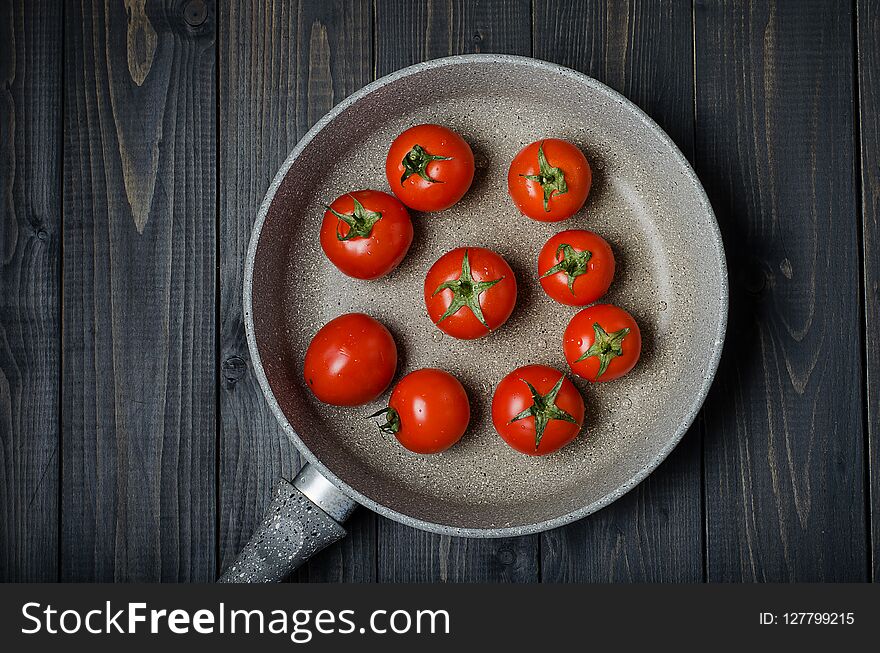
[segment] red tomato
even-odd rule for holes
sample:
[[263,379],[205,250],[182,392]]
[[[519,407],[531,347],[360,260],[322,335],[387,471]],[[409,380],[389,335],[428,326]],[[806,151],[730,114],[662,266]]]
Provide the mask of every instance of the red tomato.
[[387,408],[371,416],[386,415],[386,422],[379,427],[383,432],[394,435],[405,448],[418,454],[433,454],[446,450],[461,438],[469,424],[470,410],[468,397],[461,383],[452,375],[442,370],[427,368],[415,371],[405,376],[394,388]]
[[399,200],[384,192],[372,190],[362,190],[342,195],[327,207],[320,230],[320,240],[322,248],[330,261],[346,275],[360,279],[374,279],[388,274],[401,262],[408,250],[413,238],[413,227],[407,210]]
[[425,303],[431,320],[444,332],[459,339],[474,339],[484,336],[501,326],[512,313],[516,301],[517,287],[513,272],[504,259],[493,251],[484,248],[472,247],[454,249],[437,260],[427,274],[424,286]]
[[518,153],[511,163],[508,174],[508,192],[522,214],[539,221],[554,222],[569,218],[581,209],[589,193],[592,179],[591,169],[585,156],[577,147],[566,141],[558,139],[546,139],[530,144]]
[[306,352],[304,367],[304,377],[309,387],[318,399],[329,404],[354,407],[377,399],[391,382],[397,368],[397,348],[392,336],[385,326],[370,316],[360,313],[350,313],[335,318],[322,327],[313,338]]
[[495,429],[508,445],[520,452],[530,455],[546,455],[559,449],[573,440],[582,428],[585,412],[583,398],[571,381],[554,368],[542,365],[528,365],[515,370],[502,379],[495,391],[492,403],[492,418]]
[[460,200],[470,187],[474,173],[474,158],[470,147],[464,139],[452,130],[436,124],[425,124],[408,129],[398,136],[391,145],[386,161],[386,173],[391,190],[403,203],[415,210],[427,212],[440,211],[450,207]]
[[563,304],[574,306],[583,306],[595,302],[606,293],[613,279],[615,270],[615,261],[611,248],[602,237],[592,232],[583,230],[569,230],[557,234],[549,239],[540,252],[538,260],[538,270],[541,286],[550,297]]
[[573,372],[584,379],[601,382],[608,381],[621,377],[630,371],[638,361],[641,350],[641,336],[639,328],[633,317],[626,311],[611,304],[600,304],[582,310],[573,317],[565,330],[563,347],[565,356]]

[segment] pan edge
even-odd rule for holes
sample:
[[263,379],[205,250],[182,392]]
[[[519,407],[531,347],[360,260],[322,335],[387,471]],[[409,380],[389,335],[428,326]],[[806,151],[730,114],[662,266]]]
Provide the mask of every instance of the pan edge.
[[[537,533],[567,524],[587,516],[614,502],[637,485],[656,469],[678,444],[693,423],[707,396],[718,368],[725,338],[729,306],[729,287],[726,258],[719,226],[707,195],[693,168],[669,136],[640,108],[616,91],[589,76],[559,65],[532,58],[509,55],[475,54],[452,56],[420,63],[394,72],[365,86],[343,100],[318,121],[295,146],[275,176],[258,210],[246,256],[243,290],[244,321],[248,348],[259,385],[275,417],[290,440],[310,463],[343,492],[371,510],[407,525],[431,532],[448,535],[482,538],[507,537]],[[485,528],[467,528],[429,522],[404,514],[378,503],[354,489],[324,466],[299,437],[284,414],[269,384],[257,346],[252,309],[254,264],[261,234],[271,204],[289,169],[312,140],[341,113],[376,90],[405,77],[441,67],[474,64],[496,63],[531,67],[546,72],[560,74],[617,100],[654,134],[683,168],[708,216],[711,236],[709,243],[715,249],[720,267],[719,307],[720,313],[708,367],[701,384],[677,430],[655,456],[627,481],[594,502],[548,520],[525,525]]]

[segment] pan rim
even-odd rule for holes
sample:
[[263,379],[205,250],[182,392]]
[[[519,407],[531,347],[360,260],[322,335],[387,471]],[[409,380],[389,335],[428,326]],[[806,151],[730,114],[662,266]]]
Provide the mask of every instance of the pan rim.
[[[729,305],[729,285],[725,250],[716,216],[703,186],[690,163],[669,136],[640,108],[624,96],[601,82],[569,68],[534,58],[512,55],[484,54],[468,54],[434,59],[401,69],[368,84],[341,101],[319,120],[294,147],[276,174],[259,208],[246,255],[243,290],[243,310],[247,344],[257,380],[274,416],[291,442],[306,459],[342,492],[367,508],[401,523],[433,533],[476,538],[491,538],[517,536],[537,533],[565,525],[587,516],[611,504],[640,483],[661,464],[681,440],[694,421],[705,400],[718,369],[726,333]],[[376,90],[405,77],[441,67],[481,63],[501,63],[516,66],[526,66],[567,77],[615,100],[628,110],[662,143],[667,147],[693,186],[707,213],[710,231],[709,244],[717,251],[720,268],[720,314],[714,336],[709,364],[700,387],[693,396],[683,420],[655,457],[645,464],[627,481],[595,501],[553,518],[529,524],[483,528],[459,527],[427,521],[399,512],[364,495],[337,476],[318,459],[295,431],[282,410],[268,382],[257,345],[252,310],[254,264],[262,230],[270,207],[277,191],[294,162],[314,138],[341,113]]]

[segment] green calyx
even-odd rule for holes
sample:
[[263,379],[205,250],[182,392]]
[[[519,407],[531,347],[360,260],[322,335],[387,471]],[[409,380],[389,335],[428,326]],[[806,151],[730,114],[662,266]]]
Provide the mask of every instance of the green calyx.
[[554,193],[561,194],[568,192],[567,184],[565,180],[565,176],[563,172],[560,168],[551,166],[547,160],[543,150],[543,141],[538,149],[539,175],[520,175],[541,185],[543,192],[543,203],[545,212],[549,212],[549,200]]
[[501,281],[504,277],[490,281],[482,282],[475,282],[472,276],[467,250],[465,250],[462,262],[461,274],[458,279],[445,282],[439,285],[432,295],[433,297],[446,288],[453,292],[452,300],[444,314],[437,320],[437,324],[454,314],[463,307],[467,306],[486,329],[490,329],[485,319],[480,305],[479,298],[482,293]]
[[542,395],[528,381],[522,380],[528,387],[532,395],[533,403],[530,407],[511,419],[510,423],[530,417],[535,417],[535,431],[536,435],[535,446],[536,452],[543,437],[545,429],[550,421],[555,419],[577,424],[577,420],[567,412],[555,405],[555,401],[564,380],[564,375],[557,382],[547,394]]
[[373,419],[384,415],[386,422],[377,425],[380,431],[381,432],[390,435],[395,435],[400,429],[401,425],[399,415],[395,409],[389,406],[369,416],[368,419]]
[[567,285],[572,294],[574,294],[573,285],[577,277],[586,272],[588,263],[592,257],[592,253],[586,250],[578,252],[569,244],[563,243],[556,250],[556,255],[557,260],[562,252],[563,258],[540,277],[541,279],[563,271],[567,276]]
[[444,183],[430,177],[427,172],[427,167],[430,162],[440,160],[450,160],[453,158],[437,155],[430,155],[422,146],[415,144],[402,160],[404,171],[401,177],[401,183],[404,183],[412,174],[416,174],[426,181],[433,183]]
[[573,362],[579,362],[593,356],[597,356],[599,360],[600,366],[596,378],[598,379],[607,369],[611,361],[615,358],[622,355],[622,343],[624,339],[630,332],[630,328],[624,328],[610,334],[605,331],[598,323],[594,323],[593,326],[595,336],[593,344],[577,359]]
[[375,223],[380,220],[382,216],[380,212],[369,211],[351,194],[354,205],[354,209],[352,214],[345,214],[338,212],[328,205],[326,209],[341,221],[348,225],[349,229],[347,234],[343,235],[339,230],[338,224],[336,233],[338,241],[345,241],[360,237],[368,237],[370,234]]

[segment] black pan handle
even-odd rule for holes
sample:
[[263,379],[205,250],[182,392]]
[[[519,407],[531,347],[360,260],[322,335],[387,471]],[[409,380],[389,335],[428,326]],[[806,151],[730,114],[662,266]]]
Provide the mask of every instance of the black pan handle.
[[357,504],[337,488],[313,467],[306,463],[292,483],[282,478],[277,483],[273,499],[265,511],[263,520],[236,560],[218,579],[218,583],[262,583],[282,581],[316,553],[345,536],[346,532],[340,524],[350,516]]

